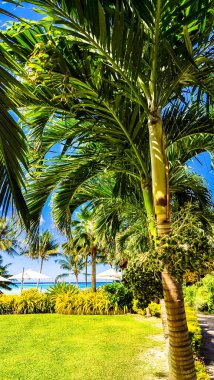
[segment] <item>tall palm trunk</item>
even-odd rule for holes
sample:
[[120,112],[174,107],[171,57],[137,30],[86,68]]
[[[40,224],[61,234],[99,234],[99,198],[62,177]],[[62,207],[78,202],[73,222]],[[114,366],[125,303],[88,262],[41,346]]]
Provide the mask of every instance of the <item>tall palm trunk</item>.
[[[44,260],[42,256],[41,258],[40,269],[39,273],[41,274],[42,272],[43,264]],[[38,289],[40,281],[40,278],[38,278],[37,283],[37,289]]]
[[[193,357],[189,335],[187,325],[181,284],[176,281],[173,277],[169,275],[166,267],[162,274],[162,280],[168,325],[169,337],[169,356],[170,380],[183,380],[187,379],[192,380],[196,379]],[[157,111],[151,112],[149,123],[150,149],[152,177],[152,186],[154,210],[156,217],[158,238],[163,240],[170,232],[171,227],[170,222],[168,174],[168,167],[165,155],[164,138],[161,118]]]
[[76,287],[78,287],[78,274],[75,275],[76,279]]
[[152,240],[156,241],[156,237],[157,233],[156,229],[156,225],[154,217],[153,203],[152,196],[151,187],[149,184],[142,182],[141,184],[143,195],[144,204],[146,211],[148,223],[148,229],[150,240],[151,242]]
[[86,254],[85,272],[85,277],[86,289],[88,286],[88,257]]
[[96,247],[92,247],[91,253],[92,261],[92,276],[91,281],[92,279],[92,288],[93,292],[96,292]]

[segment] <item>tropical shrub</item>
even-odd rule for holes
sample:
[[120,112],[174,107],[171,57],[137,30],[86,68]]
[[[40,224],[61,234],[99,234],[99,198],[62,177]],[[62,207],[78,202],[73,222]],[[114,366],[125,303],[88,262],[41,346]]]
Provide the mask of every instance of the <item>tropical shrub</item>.
[[154,300],[163,297],[161,279],[160,273],[154,274],[154,271],[145,271],[141,263],[137,260],[130,260],[127,268],[124,272],[123,281],[126,287],[132,291],[134,298],[138,300],[138,308],[145,309],[151,301],[156,301]]
[[68,294],[77,293],[79,292],[79,288],[71,284],[66,284],[66,282],[61,282],[57,283],[52,286],[48,287],[48,291],[47,292],[54,303],[59,294],[63,294],[70,293]]
[[188,306],[193,307],[197,310],[202,311],[206,311],[210,313],[214,313],[214,275],[210,274],[208,274],[199,282],[193,285],[188,287],[184,286],[184,292],[185,302]]
[[48,313],[53,312],[53,303],[50,298],[48,294],[45,294],[39,293],[37,289],[28,289],[30,290],[23,291],[21,295],[20,296],[16,296],[14,300],[14,313],[21,314],[43,313]]
[[201,333],[201,329],[198,322],[196,311],[190,308],[191,307],[185,307],[186,311],[188,328],[191,340],[191,343],[193,351],[195,358],[195,365],[197,380],[209,380],[210,378],[206,371],[206,368],[204,363],[199,357],[199,353],[201,345],[202,334]]
[[0,294],[0,314],[12,314],[14,311],[14,304],[16,296],[10,295]]
[[92,292],[91,290],[87,291],[82,291],[78,293],[69,293],[59,294],[56,299],[55,310],[57,313],[68,314],[105,314],[122,313],[123,311],[119,309],[118,305],[110,301],[108,296],[104,290],[101,289],[96,292]]
[[194,283],[194,285],[188,286],[183,286],[183,290],[185,302],[186,305],[190,307],[195,308],[195,301],[197,289],[197,287]]
[[214,275],[210,274],[208,274],[203,278],[199,284],[198,289],[196,293],[196,297],[195,302],[196,309],[203,311],[207,311],[210,313],[214,313]]
[[190,308],[191,307],[186,307],[186,312],[188,328],[191,340],[192,348],[195,355],[198,355],[200,350],[202,334],[201,333],[201,329],[198,322],[196,311]]
[[161,305],[154,302],[151,302],[148,306],[149,311],[151,315],[151,316],[160,317],[161,313]]
[[106,292],[109,299],[111,303],[117,303],[119,307],[119,308],[124,309],[131,310],[132,306],[133,295],[131,290],[126,287],[123,283],[113,282],[115,283],[109,284],[105,284],[103,287],[104,291]]
[[139,305],[139,300],[135,299],[133,299],[132,306],[132,311],[136,313],[141,315],[145,315],[146,314],[146,310],[141,308]]
[[205,365],[202,360],[197,359],[195,360],[195,364],[196,374],[197,380],[210,380],[210,376],[207,374]]

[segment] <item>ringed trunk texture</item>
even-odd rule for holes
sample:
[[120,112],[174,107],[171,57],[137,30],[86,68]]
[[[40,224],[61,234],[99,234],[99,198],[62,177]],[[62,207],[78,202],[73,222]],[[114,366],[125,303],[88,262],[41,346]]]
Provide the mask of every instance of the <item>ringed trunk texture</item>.
[[[170,380],[196,380],[193,356],[186,319],[182,289],[182,284],[178,283],[168,272],[166,267],[162,274],[162,280],[168,325],[169,343],[169,360]],[[157,233],[158,239],[164,242],[164,238],[171,232],[170,219],[169,196],[168,164],[166,159],[164,141],[164,137],[161,117],[157,110],[152,109],[150,113],[149,125],[150,147],[152,178],[152,187],[154,211],[157,224]]]
[[162,274],[162,279],[164,296],[165,304],[167,315],[168,326],[169,342],[169,361],[171,376],[171,380],[186,379],[196,379],[193,356],[190,341],[187,325],[182,290],[182,285],[175,280],[172,276],[170,276],[166,268]]
[[92,261],[92,291],[95,292],[96,292],[96,248],[94,247],[93,246],[91,251]]

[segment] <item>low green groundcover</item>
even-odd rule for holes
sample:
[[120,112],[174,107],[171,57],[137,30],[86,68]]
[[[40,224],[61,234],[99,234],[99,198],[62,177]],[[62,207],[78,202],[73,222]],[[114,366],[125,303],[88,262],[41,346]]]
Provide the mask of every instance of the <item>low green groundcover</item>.
[[37,379],[48,380],[52,379],[63,380],[137,380],[141,379],[148,380],[154,380],[158,378],[167,378],[166,361],[160,319],[143,319],[138,316],[130,315],[108,316],[40,314],[32,315],[0,315],[1,342],[0,349],[0,368],[1,380],[33,380]]

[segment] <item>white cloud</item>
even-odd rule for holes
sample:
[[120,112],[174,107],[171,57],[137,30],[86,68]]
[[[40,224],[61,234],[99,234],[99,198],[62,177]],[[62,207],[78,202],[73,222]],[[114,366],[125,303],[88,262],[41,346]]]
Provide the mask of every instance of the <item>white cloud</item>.
[[40,226],[42,226],[45,222],[45,218],[44,220],[43,216],[41,216],[40,221]]

